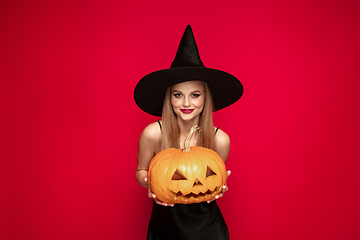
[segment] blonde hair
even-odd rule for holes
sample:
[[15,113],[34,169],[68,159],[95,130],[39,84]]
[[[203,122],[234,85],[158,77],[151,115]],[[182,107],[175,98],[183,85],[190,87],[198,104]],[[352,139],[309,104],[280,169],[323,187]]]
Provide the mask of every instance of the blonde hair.
[[[180,142],[180,131],[177,120],[177,117],[173,110],[171,103],[171,86],[166,91],[163,105],[162,114],[162,135],[160,145],[160,151],[169,148],[179,148]],[[210,149],[214,149],[214,129],[212,113],[214,108],[213,104],[212,97],[210,90],[208,86],[205,82],[201,82],[204,84],[204,88],[205,98],[203,111],[200,115],[199,123],[200,131],[199,137],[197,142],[199,146],[205,147]]]

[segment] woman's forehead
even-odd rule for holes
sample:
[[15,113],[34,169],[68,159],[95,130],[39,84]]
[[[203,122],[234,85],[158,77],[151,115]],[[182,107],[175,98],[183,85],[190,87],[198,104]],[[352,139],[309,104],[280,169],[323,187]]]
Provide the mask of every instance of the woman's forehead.
[[194,80],[192,81],[188,81],[176,84],[171,87],[174,92],[176,90],[181,91],[197,91],[195,90],[203,91],[204,89],[204,85],[202,81]]

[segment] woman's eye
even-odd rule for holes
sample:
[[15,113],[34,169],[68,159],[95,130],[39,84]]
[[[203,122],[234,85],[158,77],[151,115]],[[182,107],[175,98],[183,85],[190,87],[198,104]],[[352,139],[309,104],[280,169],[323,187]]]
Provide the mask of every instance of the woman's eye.
[[178,93],[176,93],[175,92],[174,97],[178,98],[182,97],[182,95]]
[[202,95],[200,94],[192,94],[193,99],[194,98],[197,98]]

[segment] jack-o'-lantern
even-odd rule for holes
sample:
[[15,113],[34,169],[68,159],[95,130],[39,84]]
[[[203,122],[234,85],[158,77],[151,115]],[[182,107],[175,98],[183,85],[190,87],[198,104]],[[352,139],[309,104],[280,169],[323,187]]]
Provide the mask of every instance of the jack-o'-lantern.
[[159,200],[169,204],[178,203],[186,204],[195,203],[212,200],[217,194],[221,192],[227,178],[225,164],[219,155],[214,151],[207,148],[196,146],[190,148],[189,142],[192,135],[199,127],[195,126],[191,130],[187,136],[184,145],[184,149],[178,149],[172,148],[161,151],[154,157],[150,163],[148,171],[148,181],[151,190]]

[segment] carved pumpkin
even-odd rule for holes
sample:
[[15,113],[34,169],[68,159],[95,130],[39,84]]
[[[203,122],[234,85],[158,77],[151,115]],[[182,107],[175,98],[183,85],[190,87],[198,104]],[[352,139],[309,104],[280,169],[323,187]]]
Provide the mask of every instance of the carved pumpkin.
[[150,188],[159,200],[170,204],[177,203],[189,204],[212,200],[217,194],[221,192],[227,178],[225,164],[219,155],[213,150],[197,146],[189,148],[189,144],[192,134],[198,129],[196,125],[189,133],[185,141],[184,150],[172,148],[161,151],[154,157],[150,163],[148,171],[148,180]]

